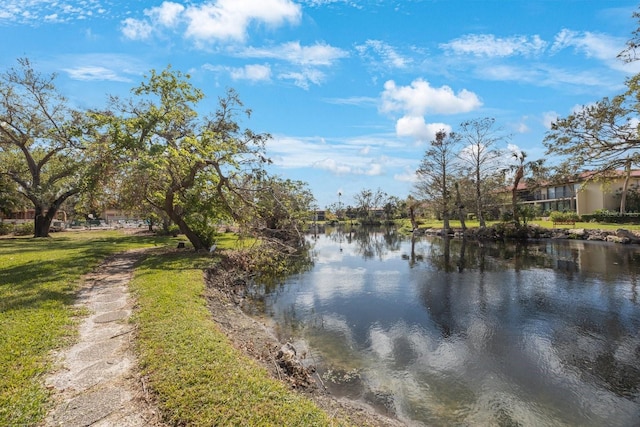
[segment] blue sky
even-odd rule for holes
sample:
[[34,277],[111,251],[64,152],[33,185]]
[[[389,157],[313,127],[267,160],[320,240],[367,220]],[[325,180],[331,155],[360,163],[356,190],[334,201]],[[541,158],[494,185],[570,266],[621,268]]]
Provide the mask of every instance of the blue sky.
[[492,117],[508,138],[502,146],[524,150],[530,159],[544,157],[543,137],[554,117],[569,115],[575,108],[623,91],[625,78],[640,72],[640,63],[624,64],[615,58],[637,26],[631,15],[639,5],[632,1],[580,1],[302,0],[127,1],[109,0],[3,0],[0,12],[0,69],[16,66],[16,58],[28,57],[39,71],[58,73],[58,87],[79,107],[103,108],[108,94],[126,96],[150,69],[163,70],[167,65],[192,75],[192,82],[209,96],[203,111],[214,111],[217,98],[232,86],[254,114],[243,124],[255,131],[273,134],[267,150],[274,163],[272,172],[286,178],[307,181],[321,208],[338,201],[340,191],[343,204],[353,203],[353,195],[364,189],[380,189],[402,198],[411,193],[414,173],[430,140],[438,129],[454,130],[464,120]]

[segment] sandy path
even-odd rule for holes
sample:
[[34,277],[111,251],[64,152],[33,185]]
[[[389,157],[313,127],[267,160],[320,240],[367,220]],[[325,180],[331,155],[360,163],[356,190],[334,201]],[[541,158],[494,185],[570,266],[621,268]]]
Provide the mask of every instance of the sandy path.
[[79,294],[77,305],[87,309],[90,314],[81,320],[78,343],[58,354],[60,367],[46,381],[47,386],[54,390],[55,407],[46,418],[45,426],[117,426],[121,427],[160,426],[158,411],[148,399],[143,380],[138,373],[135,354],[133,350],[134,328],[128,321],[133,305],[128,289],[128,283],[131,279],[135,263],[141,256],[141,251],[131,251],[116,255],[107,260],[88,276]]

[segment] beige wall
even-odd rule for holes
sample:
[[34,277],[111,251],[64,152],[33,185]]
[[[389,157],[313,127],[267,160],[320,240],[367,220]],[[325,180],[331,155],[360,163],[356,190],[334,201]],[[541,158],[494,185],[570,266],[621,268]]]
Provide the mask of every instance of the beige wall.
[[595,211],[595,210],[604,209],[604,198],[601,184],[593,182],[589,182],[581,186],[581,187],[577,194],[577,211],[578,215],[589,214]]
[[[607,183],[590,182],[582,186],[577,195],[577,212],[579,215],[592,213],[596,210],[605,209],[612,211],[618,211],[620,206],[619,201],[615,196],[616,191],[621,189],[624,183],[623,178]],[[636,179],[631,179],[629,185],[638,185],[640,180]]]

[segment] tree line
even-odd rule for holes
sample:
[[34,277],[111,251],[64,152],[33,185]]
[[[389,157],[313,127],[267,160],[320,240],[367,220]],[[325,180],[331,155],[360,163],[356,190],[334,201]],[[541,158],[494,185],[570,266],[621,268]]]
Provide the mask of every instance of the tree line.
[[[191,84],[189,75],[167,68],[159,72],[154,70],[124,99],[109,95],[105,109],[78,110],[56,89],[55,74],[41,75],[26,58],[0,75],[0,210],[6,214],[31,206],[35,211],[34,236],[47,237],[52,222],[60,208],[88,215],[112,206],[152,220],[158,219],[174,223],[198,250],[212,245],[219,223],[232,222],[246,230],[288,238],[300,238],[300,227],[314,205],[314,198],[306,183],[270,175],[265,168],[270,162],[264,148],[271,135],[242,128],[242,119],[251,117],[233,88],[226,91],[209,114],[198,113],[206,99],[203,92]],[[530,190],[543,185],[572,183],[625,178],[620,194],[620,213],[627,211],[627,197],[635,198],[634,187],[630,185],[631,171],[640,164],[640,73],[627,79],[623,93],[596,101],[553,123],[543,142],[547,156],[556,162],[549,166],[541,159],[529,160],[523,151],[507,152],[504,147],[509,138],[490,117],[462,122],[455,131],[440,130],[428,146],[416,171],[417,179],[411,196],[404,201],[378,190],[363,190],[354,197],[356,207],[329,206],[329,210],[342,216],[372,221],[383,210],[385,218],[408,216],[416,226],[416,215],[427,206],[449,227],[449,219],[458,217],[464,229],[467,212],[473,212],[481,227],[485,227],[487,214],[506,203],[500,198],[511,192],[510,215],[517,226],[528,214],[517,198],[519,185],[525,182]],[[640,30],[636,30],[618,58],[627,63],[637,61]],[[640,23],[640,11],[632,14]]]
[[[576,183],[600,182],[604,187],[613,178],[623,180],[622,188],[614,192],[620,200],[619,213],[623,214],[629,210],[640,210],[638,186],[631,185],[631,171],[640,167],[640,73],[625,79],[625,91],[612,97],[606,97],[583,106],[568,116],[555,119],[542,142],[546,150],[544,159],[528,160],[525,152],[504,150],[509,138],[496,124],[494,119],[489,117],[465,121],[454,132],[440,130],[430,142],[416,171],[417,179],[412,196],[403,203],[413,214],[414,208],[427,206],[443,223],[443,228],[448,229],[450,218],[457,218],[465,229],[466,213],[473,212],[481,228],[486,226],[486,215],[492,211],[494,216],[505,206],[509,206],[508,216],[519,227],[522,217],[529,217],[531,207],[521,204],[519,198],[519,185],[524,184],[530,193],[543,186],[566,185],[570,193],[569,199],[575,199]],[[640,10],[632,13],[639,25],[617,57],[626,64],[639,60],[640,38]],[[510,193],[510,201],[504,201],[504,195]]]
[[247,231],[257,233],[277,229],[283,238],[295,240],[299,235],[300,224],[307,216],[314,199],[305,183],[267,174],[266,167],[270,162],[265,152],[265,143],[271,136],[266,133],[257,133],[241,126],[241,119],[250,117],[251,111],[244,107],[237,93],[232,88],[219,98],[215,109],[205,116],[197,111],[205,100],[204,93],[190,82],[190,76],[168,67],[160,72],[152,70],[142,83],[131,90],[131,96],[125,99],[109,95],[106,108],[83,110],[74,108],[55,86],[56,74],[44,75],[36,71],[29,59],[18,59],[18,65],[0,75],[0,209],[5,213],[31,207],[35,210],[34,237],[48,237],[51,222],[62,207],[85,215],[100,212],[107,208],[118,208],[144,218],[162,218],[176,225],[197,250],[208,248],[213,242],[220,223],[233,222]]

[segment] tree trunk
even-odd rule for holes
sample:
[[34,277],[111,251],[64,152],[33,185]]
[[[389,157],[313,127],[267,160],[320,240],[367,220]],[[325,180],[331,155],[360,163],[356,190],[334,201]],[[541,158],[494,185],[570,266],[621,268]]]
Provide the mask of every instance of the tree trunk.
[[415,208],[412,206],[410,206],[409,209],[409,213],[410,219],[412,226],[412,230],[414,230],[414,231],[418,229],[418,227],[415,216]]
[[46,213],[43,213],[44,209],[40,206],[35,207],[34,230],[34,237],[49,237],[49,232],[51,223],[57,212],[57,208],[52,206],[47,209]]
[[456,201],[455,201],[462,230],[465,231],[466,229],[465,217],[464,210],[464,206],[462,205],[458,182],[457,182],[453,185],[455,186],[456,194]]
[[181,233],[185,235],[193,246],[195,251],[204,250],[208,250],[209,248],[204,240],[196,233],[192,230],[184,220],[181,215],[177,212],[173,203],[174,198],[174,194],[168,194],[165,199],[165,204],[164,209],[169,217],[179,228]]
[[479,186],[477,186],[476,189],[476,214],[479,221],[479,227],[481,228],[485,228],[486,224],[482,211],[481,191]]
[[518,168],[514,177],[514,181],[512,191],[512,210],[513,220],[517,227],[520,225],[518,208],[517,199],[517,188],[520,182],[524,175],[524,166],[522,165],[518,167]]
[[[52,220],[55,218],[60,208],[65,200],[81,191],[77,188],[75,188],[64,193],[52,202],[43,202],[35,197],[28,197],[34,205],[35,214],[34,223],[34,237],[49,237],[49,232]],[[64,213],[65,217],[66,220],[66,213]]]
[[625,177],[621,194],[620,211],[621,214],[624,214],[626,210],[626,201],[631,172],[631,160],[627,160],[625,167]]
[[476,165],[476,180],[475,184],[476,196],[476,214],[479,221],[479,228],[486,228],[486,223],[483,214],[482,192],[481,185],[480,169],[479,165]]
[[43,215],[36,215],[34,222],[34,237],[38,238],[39,237],[49,237],[49,232],[51,220],[47,220],[47,217]]
[[447,208],[445,208],[442,213],[444,233],[447,234],[449,229],[450,229],[449,216],[449,212]]

